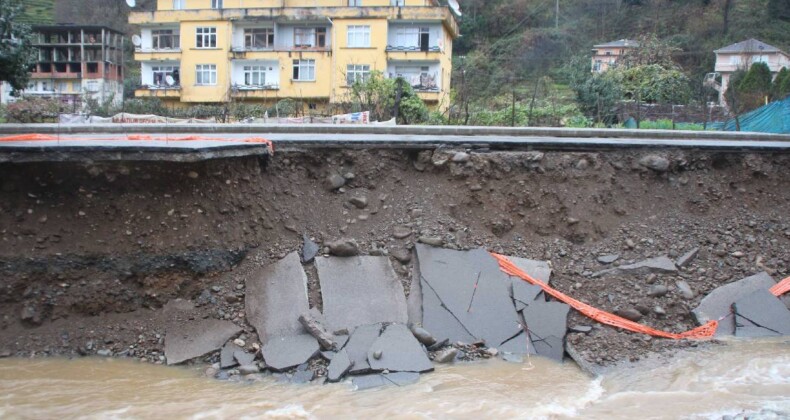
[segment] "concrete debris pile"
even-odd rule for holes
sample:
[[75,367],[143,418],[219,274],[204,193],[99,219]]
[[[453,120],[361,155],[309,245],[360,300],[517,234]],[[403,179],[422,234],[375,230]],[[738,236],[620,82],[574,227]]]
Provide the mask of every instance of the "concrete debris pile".
[[769,274],[762,272],[757,274],[719,287],[708,294],[693,311],[696,320],[701,324],[713,319],[719,320],[719,326],[715,335],[720,336],[734,335],[738,337],[765,337],[790,335],[790,300],[783,303],[781,299],[768,291],[776,282]]

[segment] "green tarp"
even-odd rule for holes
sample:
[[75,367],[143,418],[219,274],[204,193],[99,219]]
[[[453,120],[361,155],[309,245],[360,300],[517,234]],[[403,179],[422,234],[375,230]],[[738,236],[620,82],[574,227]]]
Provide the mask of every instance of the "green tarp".
[[[782,134],[790,134],[790,95],[781,101],[772,102],[755,110],[739,116],[740,131],[759,132]],[[707,128],[711,130],[730,131],[736,131],[736,123],[735,119],[731,119],[725,122],[710,123]]]

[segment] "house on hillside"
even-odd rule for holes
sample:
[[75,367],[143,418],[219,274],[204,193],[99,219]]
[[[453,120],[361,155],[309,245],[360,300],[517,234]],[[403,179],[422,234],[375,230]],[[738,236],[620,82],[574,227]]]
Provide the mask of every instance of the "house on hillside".
[[637,41],[626,39],[619,40],[607,43],[594,45],[592,51],[592,56],[591,71],[594,73],[601,73],[616,65],[617,62],[630,51],[640,46]]
[[749,39],[744,41],[730,45],[714,51],[716,55],[715,72],[719,74],[721,78],[721,86],[715,86],[719,93],[719,104],[725,105],[724,93],[726,92],[731,77],[734,72],[738,70],[748,70],[753,63],[762,62],[767,64],[771,72],[773,78],[784,67],[790,68],[790,55],[776,47],[765,43],[756,39]]
[[321,113],[331,106],[348,100],[351,84],[368,79],[373,71],[380,71],[386,78],[402,77],[410,83],[420,98],[434,108],[446,109],[449,101],[453,41],[459,36],[459,27],[452,9],[438,0],[310,0],[226,0],[222,1],[192,0],[169,1],[159,0],[155,12],[133,11],[128,22],[140,28],[139,38],[135,37],[135,59],[141,63],[142,87],[135,91],[136,97],[157,97],[169,104],[187,105],[241,101],[271,106],[283,98],[301,98],[311,112]]
[[[33,44],[39,53],[37,63],[31,68],[29,86],[18,94],[22,96],[34,96],[59,99],[66,105],[78,110],[83,106],[85,98],[92,98],[102,103],[111,99],[117,105],[123,100],[124,60],[124,36],[119,32],[103,26],[49,25],[37,25],[32,27],[34,34]],[[4,81],[0,87],[0,101],[4,104],[15,101],[16,97],[11,95],[11,87]]]

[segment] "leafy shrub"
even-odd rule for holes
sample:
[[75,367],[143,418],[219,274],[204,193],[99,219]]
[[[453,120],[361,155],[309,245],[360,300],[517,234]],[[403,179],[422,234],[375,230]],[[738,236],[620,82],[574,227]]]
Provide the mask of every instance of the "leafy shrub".
[[53,122],[57,120],[59,112],[63,111],[61,102],[55,99],[49,99],[34,97],[25,97],[7,106],[6,113],[7,121],[11,123],[36,123]]

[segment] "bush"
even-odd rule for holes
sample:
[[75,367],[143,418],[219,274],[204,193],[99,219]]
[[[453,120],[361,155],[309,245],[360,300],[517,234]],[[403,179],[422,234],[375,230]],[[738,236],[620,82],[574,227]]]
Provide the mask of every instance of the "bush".
[[777,75],[773,83],[772,92],[774,99],[778,100],[783,98],[790,94],[790,71],[784,66]]
[[63,106],[61,102],[55,99],[47,99],[35,97],[25,97],[7,106],[6,113],[7,121],[11,123],[33,123],[56,122],[58,118],[58,114],[63,111]]

